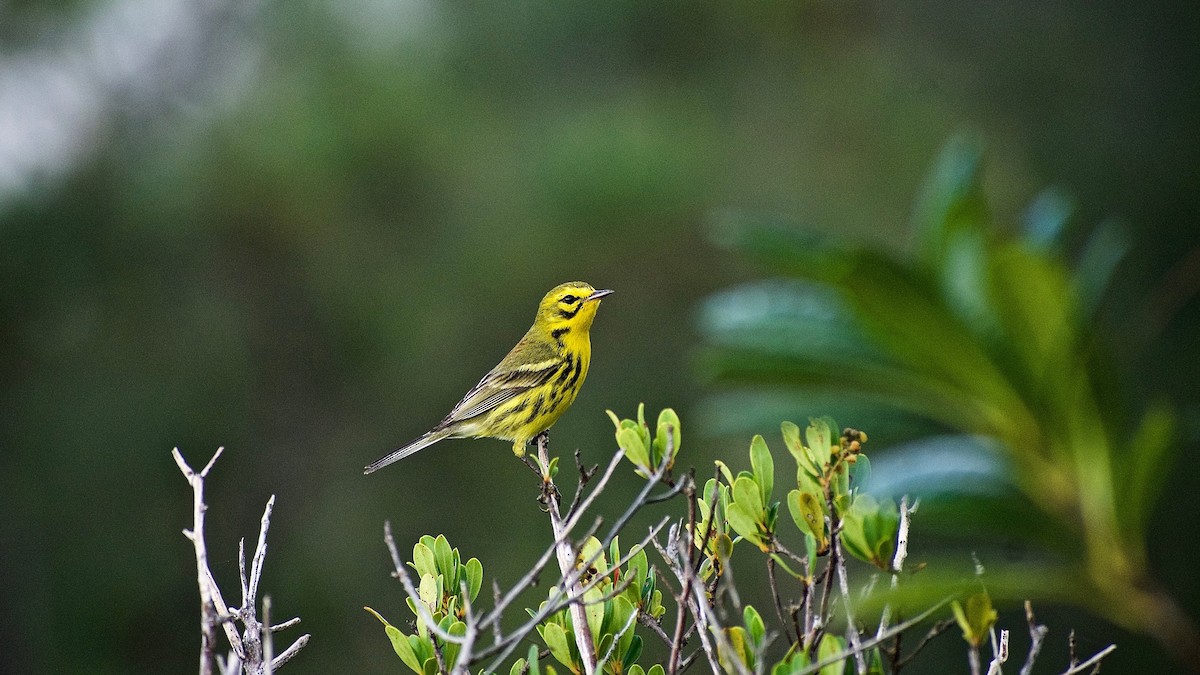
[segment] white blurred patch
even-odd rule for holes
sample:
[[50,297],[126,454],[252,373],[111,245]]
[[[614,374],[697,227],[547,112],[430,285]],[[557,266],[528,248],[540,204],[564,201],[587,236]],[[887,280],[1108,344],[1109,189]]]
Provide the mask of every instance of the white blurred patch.
[[95,6],[57,33],[32,42],[35,46],[16,54],[0,55],[0,204],[16,193],[56,179],[87,158],[95,146],[100,132],[118,116],[128,123],[146,122],[167,109],[182,106],[219,108],[246,91],[253,69],[246,66],[257,59],[256,43],[247,36],[249,20],[258,3],[235,0],[116,0]]

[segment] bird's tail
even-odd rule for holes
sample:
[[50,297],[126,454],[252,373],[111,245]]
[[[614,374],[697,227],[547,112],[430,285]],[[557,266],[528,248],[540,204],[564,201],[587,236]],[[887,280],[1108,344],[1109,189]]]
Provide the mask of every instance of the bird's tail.
[[365,467],[364,474],[368,474],[398,461],[450,436],[452,432],[448,429],[443,429],[428,432],[407,445],[395,450]]

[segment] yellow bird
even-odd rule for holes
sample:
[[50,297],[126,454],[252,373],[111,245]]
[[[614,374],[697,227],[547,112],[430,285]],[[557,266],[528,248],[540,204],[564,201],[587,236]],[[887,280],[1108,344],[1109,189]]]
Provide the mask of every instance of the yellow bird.
[[568,282],[555,287],[541,300],[533,325],[499,364],[483,377],[438,425],[422,436],[365,467],[364,473],[369,474],[446,438],[487,437],[511,441],[515,455],[522,458],[530,440],[551,427],[574,401],[588,372],[591,354],[589,332],[601,299],[614,291],[595,289],[585,282]]

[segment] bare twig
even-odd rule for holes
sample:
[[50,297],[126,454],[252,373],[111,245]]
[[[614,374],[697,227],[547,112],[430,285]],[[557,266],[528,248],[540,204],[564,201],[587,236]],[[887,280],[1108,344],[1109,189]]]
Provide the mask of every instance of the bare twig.
[[[559,542],[556,553],[561,574],[564,581],[574,572],[575,555],[567,539],[569,531],[560,514],[558,500],[552,492],[546,501],[547,510],[550,518],[554,537]],[[579,652],[585,675],[593,675],[597,664],[595,651],[585,609],[581,602],[568,607],[574,629],[573,633]],[[549,486],[553,486],[550,471],[550,463],[547,446],[547,437],[544,432],[537,437],[538,460],[543,474],[543,480]],[[563,588],[566,595],[571,595],[579,592],[577,582]],[[599,487],[588,497],[594,496],[598,491]],[[608,479],[602,477],[602,483]]]
[[[945,606],[952,600],[954,596],[947,596],[915,617],[892,627],[881,636],[877,636],[862,642],[857,648],[861,651],[870,650],[924,620]],[[806,667],[795,675],[810,675],[818,672],[826,666],[843,661],[853,656],[850,649],[829,656]]]
[[1074,664],[1067,670],[1062,673],[1062,675],[1076,675],[1085,671],[1089,668],[1098,665],[1101,660],[1117,649],[1116,644],[1111,644],[1085,661]]
[[1031,645],[1026,660],[1018,675],[1031,675],[1034,664],[1039,654],[1049,629],[1045,625],[1041,625],[1036,622],[1031,602],[1026,600],[1024,604],[1025,614],[1028,623],[1031,640]]
[[[891,573],[890,588],[893,592],[897,588],[899,576],[903,570],[903,566],[907,556],[909,531],[911,522],[911,516],[919,508],[919,500],[915,500],[910,507],[907,494],[902,496],[899,508],[899,521],[897,535],[897,544],[889,572]],[[876,636],[886,631],[891,619],[891,608],[890,603],[884,606]]]
[[[197,564],[197,577],[201,598],[201,622],[202,642],[199,669],[200,675],[210,675],[216,665],[224,675],[241,672],[256,675],[265,675],[287,662],[307,644],[309,636],[304,634],[278,657],[273,657],[272,633],[299,624],[299,619],[295,618],[277,626],[269,625],[269,600],[264,598],[264,621],[258,622],[255,608],[266,556],[266,539],[275,497],[270,496],[261,519],[256,551],[250,570],[247,574],[244,540],[239,543],[239,577],[242,594],[242,605],[234,613],[227,605],[209,567],[204,532],[204,515],[208,508],[204,501],[204,481],[223,451],[220,447],[203,469],[197,473],[190,467],[177,448],[171,452],[174,460],[193,489],[193,528],[183,532],[194,545]],[[224,631],[233,653],[224,658],[215,656],[215,635],[218,624]],[[237,629],[238,622],[244,627],[240,636]]]
[[[681,651],[684,645],[684,633],[687,617],[688,599],[690,595],[692,576],[689,574],[680,579],[681,589],[680,593],[676,598],[677,611],[674,631],[669,642],[670,648],[667,670],[669,675],[676,675],[680,667]],[[691,570],[694,566],[692,558],[694,547],[694,534],[696,526],[696,518],[697,504],[695,486],[694,482],[686,487],[688,511],[688,523],[686,529],[688,540],[678,553],[680,558],[679,566]],[[710,517],[709,527],[711,531],[712,522]],[[707,548],[707,534],[704,543]]]
[[990,663],[988,668],[987,675],[1001,675],[1002,671],[1002,665],[1007,661],[1009,654],[1009,630],[1001,630],[999,639],[997,642],[994,629],[991,633],[993,652],[993,658]]
[[831,548],[831,563],[836,563],[837,573],[840,590],[843,600],[847,626],[846,631],[849,645],[854,652],[858,675],[865,675],[867,666],[864,650],[860,649],[861,641],[858,627],[855,620],[844,557],[841,552],[840,537],[834,537]]
[[[907,655],[903,659],[899,659],[898,652],[893,655],[894,662],[893,673],[897,673],[904,667],[934,639],[955,623],[955,619],[945,619],[934,624],[913,650]],[[899,638],[901,634],[897,633],[895,637]]]

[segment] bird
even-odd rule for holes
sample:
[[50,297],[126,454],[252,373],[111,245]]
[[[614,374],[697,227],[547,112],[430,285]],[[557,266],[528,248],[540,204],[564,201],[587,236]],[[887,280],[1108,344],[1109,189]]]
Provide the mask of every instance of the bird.
[[523,459],[529,442],[554,424],[574,401],[588,372],[591,358],[590,329],[602,298],[612,293],[609,289],[597,290],[588,283],[576,281],[561,284],[549,291],[540,302],[533,324],[506,356],[471,389],[443,420],[426,433],[365,467],[364,474],[369,474],[447,438],[493,438],[510,441],[515,455]]

